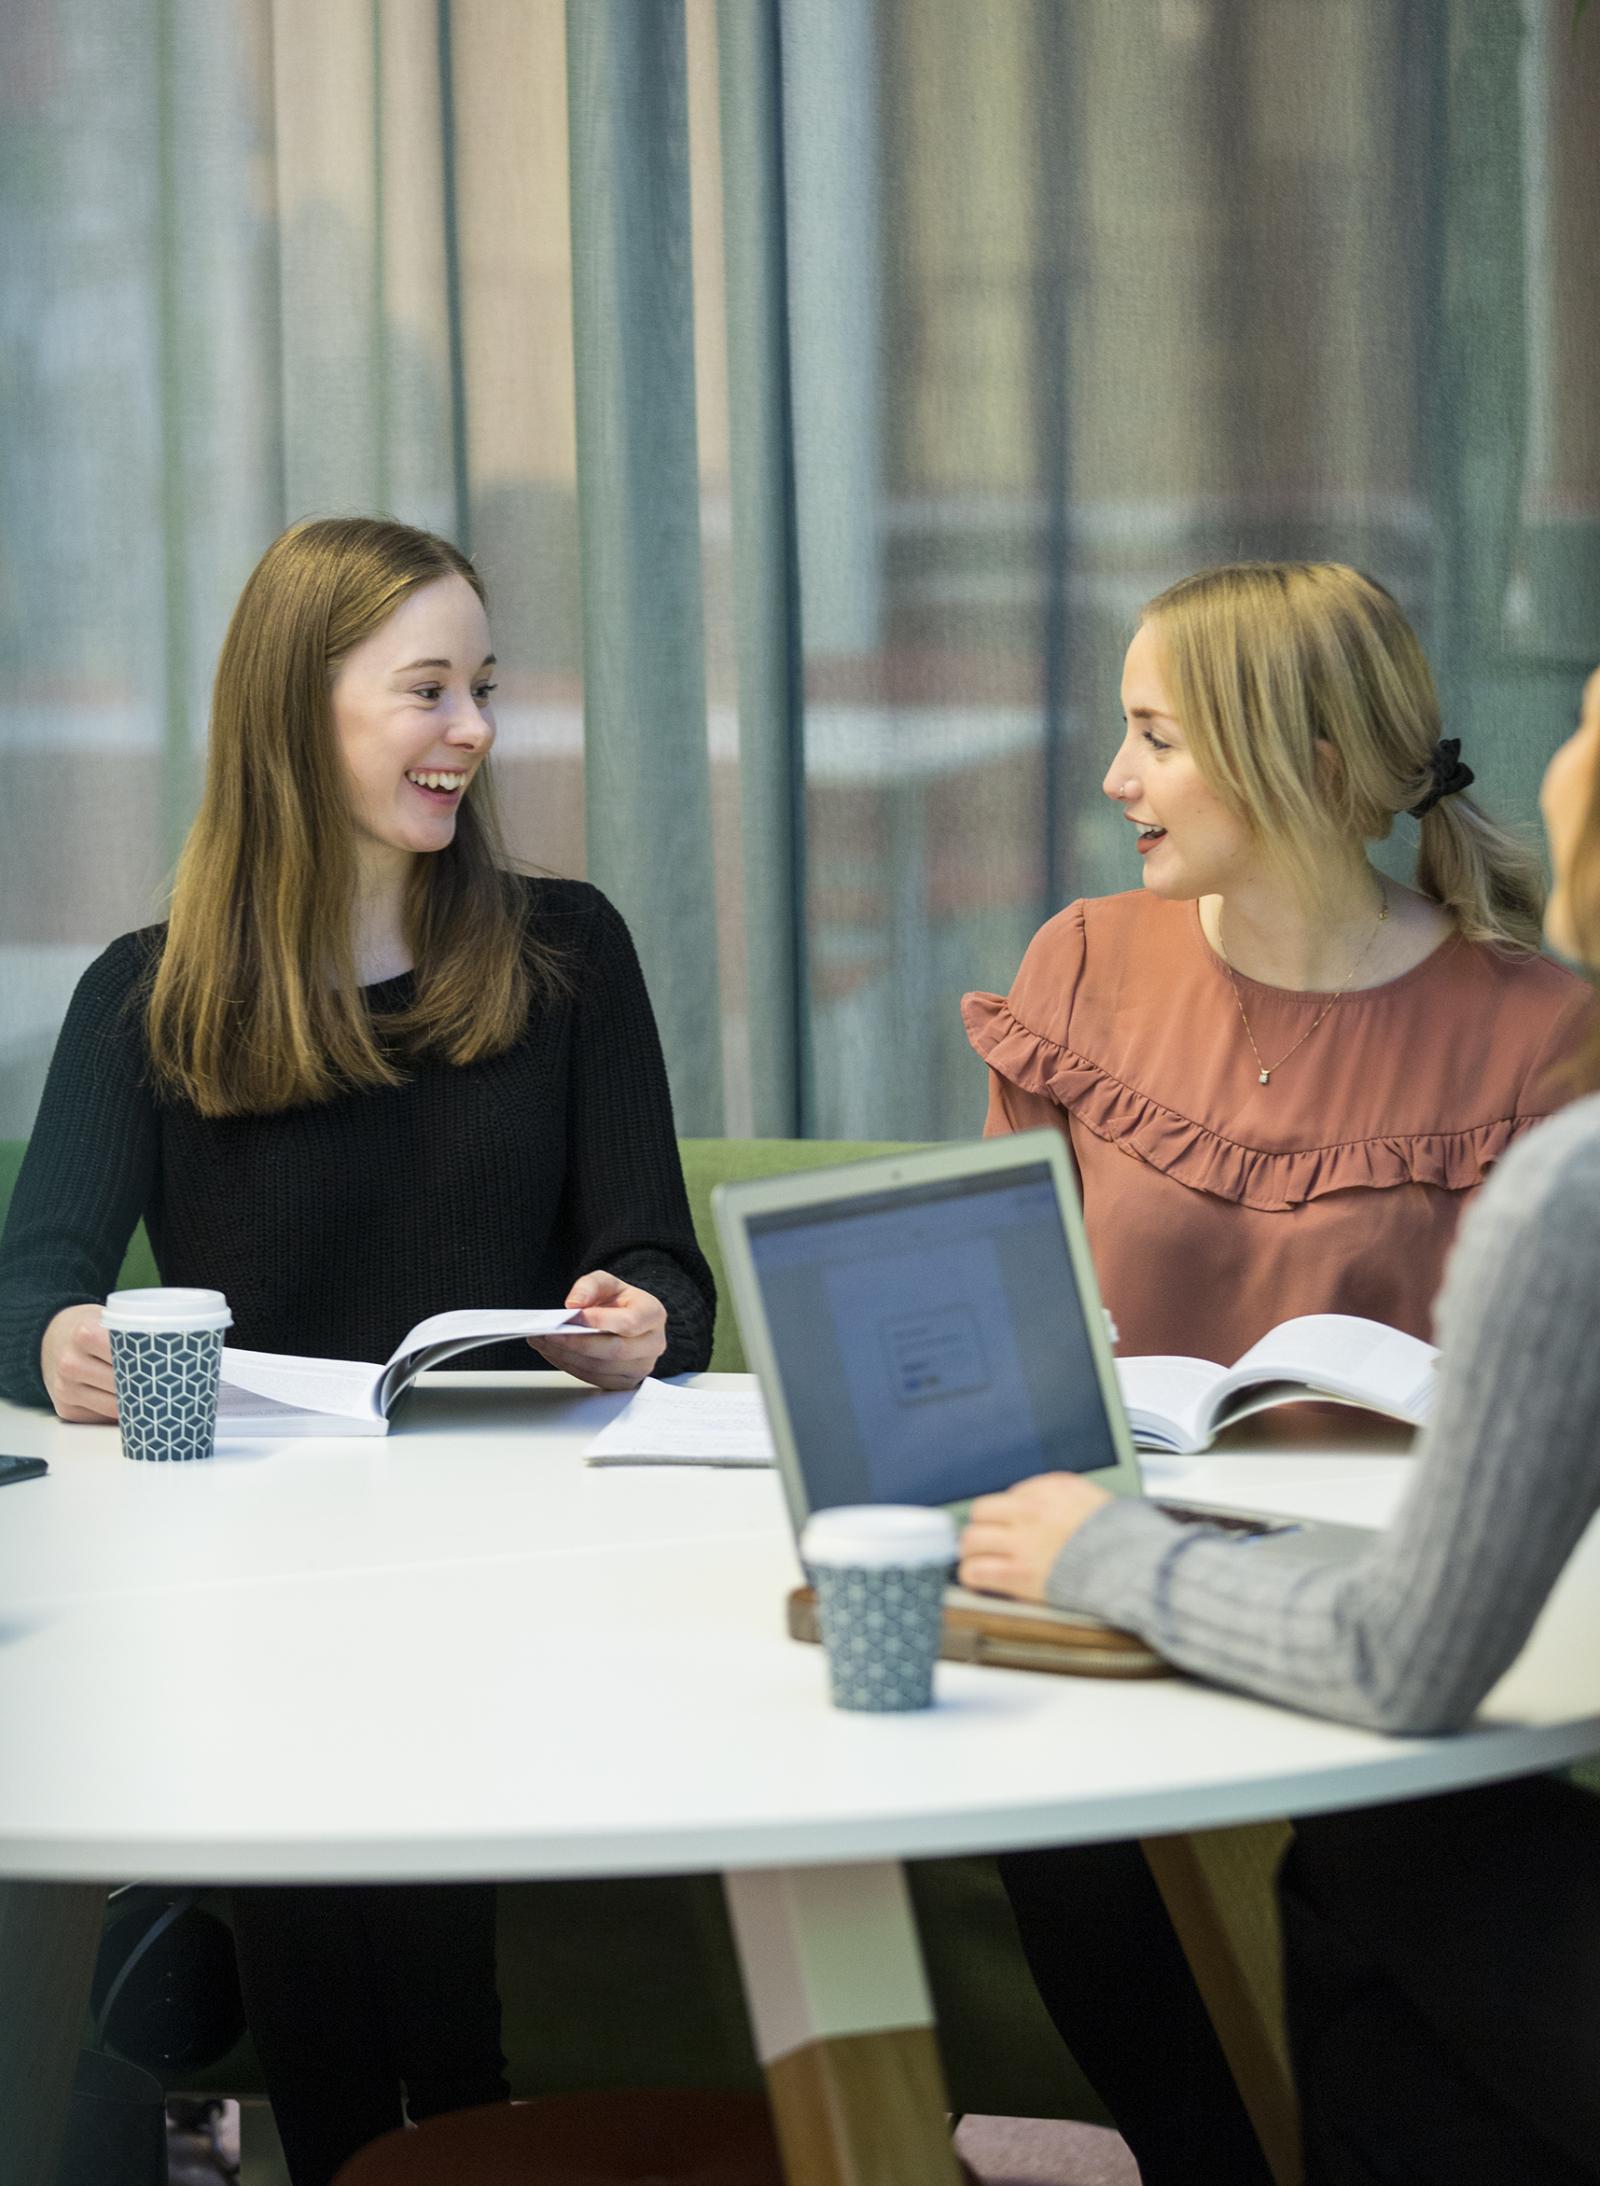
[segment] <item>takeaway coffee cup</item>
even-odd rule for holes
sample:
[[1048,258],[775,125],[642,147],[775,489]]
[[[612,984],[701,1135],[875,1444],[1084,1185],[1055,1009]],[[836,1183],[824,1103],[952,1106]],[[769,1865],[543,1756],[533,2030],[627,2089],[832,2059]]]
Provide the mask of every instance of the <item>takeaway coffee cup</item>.
[[804,1528],[799,1551],[817,1595],[819,1624],[829,1667],[832,1700],[840,1708],[878,1712],[919,1709],[931,1706],[933,1669],[940,1645],[943,1594],[957,1556],[954,1523],[943,1509],[888,1505],[839,1507],[813,1514]]
[[221,1291],[198,1288],[152,1288],[112,1293],[102,1310],[102,1324],[110,1335],[120,1429],[125,1457],[153,1461],[183,1461],[210,1457],[214,1444],[219,1374],[224,1332],[233,1318]]

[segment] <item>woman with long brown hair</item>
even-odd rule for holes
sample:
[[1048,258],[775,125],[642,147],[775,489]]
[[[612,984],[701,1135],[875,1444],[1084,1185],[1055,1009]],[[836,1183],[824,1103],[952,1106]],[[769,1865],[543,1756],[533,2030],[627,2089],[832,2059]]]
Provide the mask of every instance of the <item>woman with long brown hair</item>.
[[[716,1300],[686,1204],[659,1041],[630,939],[617,912],[592,886],[513,874],[497,845],[486,763],[494,737],[492,652],[480,577],[447,541],[390,521],[350,517],[297,524],[270,547],[240,595],[218,665],[205,792],[178,870],[168,923],[119,939],[83,975],[64,1025],[0,1247],[0,1392],[82,1422],[116,1418],[111,1359],[98,1314],[136,1223],[144,1220],[164,1282],[224,1290],[239,1344],[261,1350],[381,1360],[415,1321],[445,1307],[577,1306],[602,1334],[537,1342],[545,1359],[605,1389],[707,1365]],[[296,2186],[323,2186],[352,2150],[399,2121],[401,2081],[412,2117],[504,2096],[489,1889],[240,1891],[234,1908],[246,2002]],[[487,1366],[527,1364],[525,1347],[484,1352]]]

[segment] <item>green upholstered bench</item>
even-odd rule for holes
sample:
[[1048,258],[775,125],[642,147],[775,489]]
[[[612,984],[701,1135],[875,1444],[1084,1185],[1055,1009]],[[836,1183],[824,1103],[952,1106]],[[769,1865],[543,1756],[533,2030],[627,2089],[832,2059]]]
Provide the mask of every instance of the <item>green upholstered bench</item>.
[[[507,2056],[518,2095],[612,2086],[760,2087],[721,1884],[714,1875],[510,1884],[500,1891],[500,1961]],[[950,2099],[960,2111],[1104,2119],[1100,2103],[1056,2037],[1033,1990],[991,1860],[973,1859],[915,1863],[909,1869],[936,2006]],[[710,1189],[721,1179],[779,1173],[902,1148],[808,1141],[685,1140],[681,1146],[697,1234],[721,1286],[721,1261],[709,1209]],[[253,2054],[247,2044],[184,2085],[197,2092],[257,2093],[262,2085]],[[125,1287],[159,1280],[142,1228],[132,1243],[119,1280]],[[713,1367],[742,1371],[743,1356],[731,1313],[719,1316]],[[22,1143],[0,1141],[0,1218],[25,1151]],[[220,1893],[206,1902],[225,1912]]]
[[711,1370],[745,1372],[746,1363],[739,1332],[728,1299],[723,1261],[711,1211],[711,1192],[719,1182],[789,1174],[912,1149],[907,1142],[852,1142],[848,1141],[697,1139],[679,1140],[685,1182],[697,1239],[715,1277],[719,1302]]

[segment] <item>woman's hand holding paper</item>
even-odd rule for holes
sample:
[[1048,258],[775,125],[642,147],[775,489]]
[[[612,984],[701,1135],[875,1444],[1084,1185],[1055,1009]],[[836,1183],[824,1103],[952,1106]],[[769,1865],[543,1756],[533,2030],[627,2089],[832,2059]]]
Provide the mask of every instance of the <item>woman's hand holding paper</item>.
[[666,1312],[659,1299],[603,1270],[593,1270],[576,1280],[563,1303],[570,1309],[581,1309],[589,1326],[605,1332],[601,1335],[564,1338],[556,1334],[528,1341],[550,1365],[606,1391],[634,1388],[646,1378],[666,1347]]

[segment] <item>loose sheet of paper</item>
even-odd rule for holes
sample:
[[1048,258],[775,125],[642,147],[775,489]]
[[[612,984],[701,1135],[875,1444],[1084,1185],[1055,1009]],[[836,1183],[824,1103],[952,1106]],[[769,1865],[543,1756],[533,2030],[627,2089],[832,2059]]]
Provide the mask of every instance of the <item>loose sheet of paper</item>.
[[760,1391],[679,1387],[649,1379],[637,1390],[625,1408],[590,1444],[584,1454],[588,1464],[699,1464],[728,1467],[772,1467],[775,1454]]

